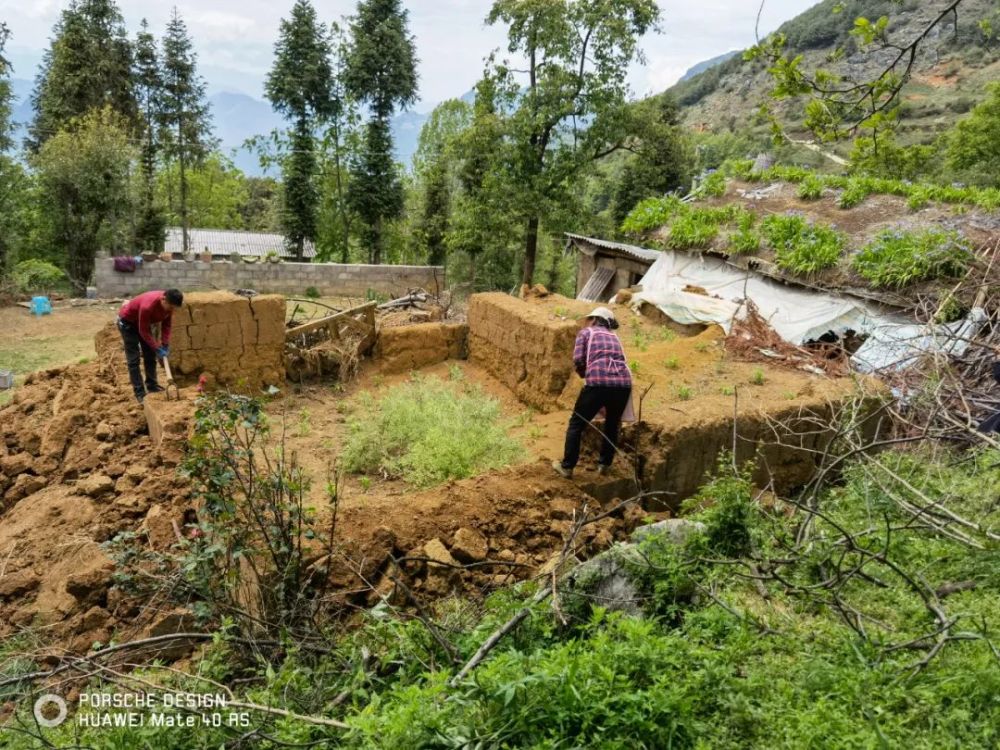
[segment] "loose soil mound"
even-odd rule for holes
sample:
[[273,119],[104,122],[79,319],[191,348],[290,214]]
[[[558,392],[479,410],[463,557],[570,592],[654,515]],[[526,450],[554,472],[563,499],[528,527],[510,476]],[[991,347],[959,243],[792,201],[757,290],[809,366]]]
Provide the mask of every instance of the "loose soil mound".
[[[186,489],[174,470],[180,457],[174,449],[155,450],[150,442],[143,413],[132,397],[122,371],[106,363],[77,365],[34,374],[14,395],[11,403],[0,411],[0,487],[3,493],[0,533],[0,637],[8,637],[23,627],[44,627],[44,634],[73,650],[85,650],[95,641],[106,642],[122,617],[135,612],[110,590],[113,565],[99,546],[119,532],[139,528],[150,508],[157,504],[164,507],[183,506]],[[107,358],[113,338],[105,333],[99,352]]]

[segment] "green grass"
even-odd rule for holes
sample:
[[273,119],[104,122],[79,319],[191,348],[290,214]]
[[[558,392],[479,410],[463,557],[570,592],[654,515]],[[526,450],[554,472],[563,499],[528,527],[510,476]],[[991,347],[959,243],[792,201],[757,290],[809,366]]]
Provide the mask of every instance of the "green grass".
[[968,242],[956,232],[933,229],[914,231],[886,230],[854,256],[851,267],[875,287],[900,289],[921,281],[959,277],[966,272],[973,258],[972,249]]
[[[274,663],[246,666],[245,647],[229,642],[224,632],[204,648],[194,666],[198,676],[232,686],[238,700],[347,723],[348,729],[252,714],[274,747],[312,745],[351,748],[566,747],[776,750],[807,748],[992,748],[1000,746],[1000,663],[994,649],[1000,636],[1000,564],[994,544],[978,550],[915,522],[898,501],[920,502],[920,495],[988,528],[1000,527],[1000,452],[956,453],[907,448],[849,462],[834,486],[822,490],[807,545],[793,542],[802,517],[760,504],[752,481],[720,462],[720,475],[683,507],[705,525],[681,546],[650,540],[623,570],[636,583],[643,618],[608,612],[599,601],[561,597],[562,624],[548,602],[530,605],[537,583],[502,589],[478,603],[442,599],[431,612],[437,624],[433,636],[422,619],[396,614],[385,603],[357,613],[351,631],[331,637],[331,653],[315,655],[289,647]],[[44,734],[47,744],[101,748],[153,747],[174,750],[223,747],[247,731],[202,724],[176,731],[145,727],[92,729],[69,723]],[[962,580],[976,586],[937,600],[959,638],[930,653],[938,627],[923,593]],[[528,611],[468,678],[451,683],[457,671],[498,628],[527,606]],[[215,692],[208,684],[180,671],[145,668],[133,676],[191,693]],[[29,728],[33,693],[13,686],[14,720]],[[0,649],[0,674],[18,674],[34,666],[15,662],[21,649]],[[23,750],[40,746],[29,733],[10,732],[4,748]],[[780,578],[754,582],[750,570],[778,571]],[[845,542],[845,532],[870,555],[863,558]],[[112,690],[96,676],[87,690]],[[837,573],[852,576],[844,584],[830,582]],[[378,671],[361,668],[367,664],[390,665]]]
[[814,172],[800,167],[776,166],[762,172],[752,172],[752,160],[735,160],[725,163],[720,171],[735,177],[752,182],[769,182],[782,181],[800,185],[800,197],[811,199],[818,198],[824,188],[842,190],[838,203],[843,208],[850,208],[857,205],[872,195],[890,195],[905,198],[912,209],[922,208],[932,201],[957,206],[974,207],[993,212],[1000,207],[1000,187],[983,188],[919,182],[915,183],[897,179],[869,177],[848,177]]
[[411,381],[388,389],[377,398],[367,392],[358,397],[348,421],[348,434],[340,464],[349,472],[400,477],[417,486],[426,487],[452,479],[461,479],[510,464],[523,456],[523,446],[506,434],[510,426],[502,416],[500,403],[476,386],[462,381],[443,381],[437,378],[414,377]]

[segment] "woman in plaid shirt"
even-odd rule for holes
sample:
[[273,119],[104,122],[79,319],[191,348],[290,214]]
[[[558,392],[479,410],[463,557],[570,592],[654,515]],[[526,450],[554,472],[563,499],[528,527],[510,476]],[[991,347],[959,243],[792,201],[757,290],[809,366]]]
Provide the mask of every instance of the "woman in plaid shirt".
[[585,379],[585,385],[577,400],[567,429],[563,459],[552,463],[554,469],[564,477],[571,478],[579,459],[580,445],[583,432],[601,410],[606,411],[598,470],[600,474],[608,473],[615,454],[622,416],[631,398],[632,380],[619,337],[612,331],[618,327],[612,310],[600,306],[587,316],[585,326],[576,337],[573,359],[576,372]]

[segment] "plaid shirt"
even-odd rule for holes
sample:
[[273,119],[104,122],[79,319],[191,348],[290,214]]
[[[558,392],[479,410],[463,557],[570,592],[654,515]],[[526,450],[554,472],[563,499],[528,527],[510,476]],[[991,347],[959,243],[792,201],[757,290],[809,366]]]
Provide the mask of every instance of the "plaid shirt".
[[617,336],[606,328],[595,326],[582,329],[576,337],[573,359],[577,373],[584,377],[587,386],[630,388],[632,384],[631,374],[626,362],[621,343]]

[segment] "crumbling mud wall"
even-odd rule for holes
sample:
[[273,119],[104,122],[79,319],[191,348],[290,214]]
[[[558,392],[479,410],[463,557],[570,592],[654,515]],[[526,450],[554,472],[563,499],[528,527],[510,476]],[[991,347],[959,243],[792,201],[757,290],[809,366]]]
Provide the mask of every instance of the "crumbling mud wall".
[[579,325],[576,321],[555,319],[544,309],[501,293],[476,294],[470,298],[468,314],[469,332],[469,359],[482,366],[514,392],[521,401],[545,413],[558,409],[560,397],[573,374],[572,352]]
[[[625,455],[618,459],[631,466],[618,481],[585,483],[581,487],[597,497],[627,497],[636,493],[634,474],[636,439],[639,443],[639,472],[644,490],[661,494],[646,503],[652,509],[679,509],[682,501],[696,494],[709,480],[720,473],[720,457],[735,452],[735,462],[728,460],[722,471],[731,471],[732,465],[752,467],[752,479],[757,486],[785,496],[803,487],[815,476],[825,451],[835,436],[835,428],[840,402],[859,395],[837,386],[829,399],[819,398],[809,404],[766,409],[746,408],[737,417],[735,433],[731,414],[699,421],[680,420],[676,423],[644,422],[641,426],[629,425],[624,429]],[[594,454],[599,449],[597,433],[585,433],[585,449]],[[873,417],[862,426],[870,439],[878,432],[878,421]],[[867,398],[872,415],[876,412],[879,397],[874,394]]]
[[249,298],[225,292],[196,292],[185,295],[185,304],[174,313],[170,360],[176,379],[182,383],[193,382],[204,373],[209,384],[257,391],[268,386],[281,384],[284,379],[285,299],[277,295],[259,295]]
[[468,352],[468,340],[469,326],[465,324],[449,323],[426,323],[420,324],[382,328],[379,332],[374,354],[382,373],[400,373],[427,367],[452,359],[466,359]]

